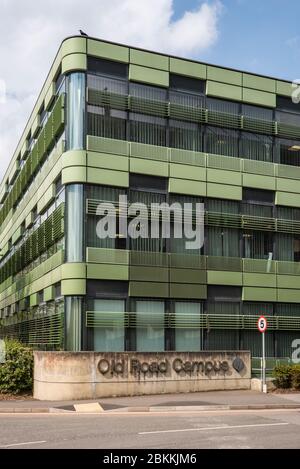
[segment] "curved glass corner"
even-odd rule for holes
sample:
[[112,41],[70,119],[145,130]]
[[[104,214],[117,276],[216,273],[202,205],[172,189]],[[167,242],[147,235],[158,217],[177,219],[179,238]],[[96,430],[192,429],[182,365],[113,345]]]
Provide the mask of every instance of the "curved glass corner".
[[67,78],[67,130],[66,134],[67,142],[67,150],[81,150],[85,148],[85,80],[85,73],[79,72],[71,73]]

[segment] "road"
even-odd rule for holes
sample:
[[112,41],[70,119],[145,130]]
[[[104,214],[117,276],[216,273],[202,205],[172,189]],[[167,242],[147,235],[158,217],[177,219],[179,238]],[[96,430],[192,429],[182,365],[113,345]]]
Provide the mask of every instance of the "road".
[[296,410],[267,410],[251,411],[240,411],[183,412],[153,413],[125,413],[79,414],[73,413],[51,414],[1,414],[0,419],[0,447],[9,449],[26,448],[106,448],[140,448],[151,449],[168,448],[172,449],[199,448],[300,448],[300,412]]

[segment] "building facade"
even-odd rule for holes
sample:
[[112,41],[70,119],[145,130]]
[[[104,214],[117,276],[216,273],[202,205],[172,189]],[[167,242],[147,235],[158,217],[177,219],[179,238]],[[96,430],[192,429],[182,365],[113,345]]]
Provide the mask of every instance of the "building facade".
[[[253,357],[261,355],[261,338],[255,326],[261,313],[269,319],[266,339],[267,357],[290,357],[300,336],[300,105],[293,103],[293,83],[142,50],[91,38],[71,37],[63,41],[0,187],[0,293],[1,337],[16,337],[36,348],[44,350],[146,351],[251,350]],[[126,238],[119,233],[115,238],[100,239],[97,235],[97,205],[104,202],[118,206],[120,195],[127,196],[129,203],[142,202],[148,206],[153,203],[203,203],[205,211],[204,245],[201,249],[186,250],[184,239],[170,238]]]

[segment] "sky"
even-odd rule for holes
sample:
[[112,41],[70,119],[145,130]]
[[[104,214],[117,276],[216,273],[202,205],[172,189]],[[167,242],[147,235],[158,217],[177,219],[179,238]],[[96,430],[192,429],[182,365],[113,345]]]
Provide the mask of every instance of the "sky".
[[89,35],[131,45],[261,74],[292,80],[300,78],[300,31],[299,26],[300,4],[298,0],[81,0],[0,0],[0,144],[0,178],[1,180],[15,149],[62,39],[67,36],[77,34],[79,29],[86,31]]

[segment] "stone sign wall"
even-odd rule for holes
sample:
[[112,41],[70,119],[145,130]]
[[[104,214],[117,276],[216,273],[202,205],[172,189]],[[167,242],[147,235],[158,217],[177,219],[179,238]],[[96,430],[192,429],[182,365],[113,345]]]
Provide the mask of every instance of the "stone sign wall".
[[239,351],[235,352],[167,352],[155,353],[129,352],[121,353],[75,352],[34,352],[34,397],[38,399],[55,400],[87,399],[112,396],[131,396],[136,395],[234,389],[250,389],[251,367],[251,361],[250,352]]

